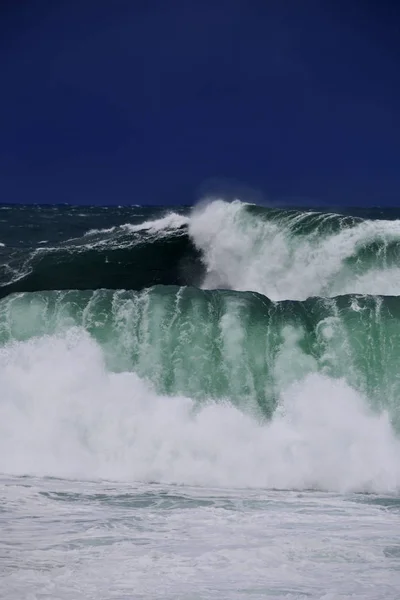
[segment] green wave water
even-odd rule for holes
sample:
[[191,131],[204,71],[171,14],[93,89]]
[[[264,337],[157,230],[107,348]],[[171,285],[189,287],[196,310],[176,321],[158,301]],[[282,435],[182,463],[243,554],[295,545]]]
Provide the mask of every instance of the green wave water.
[[349,295],[332,298],[311,298],[304,301],[272,301],[257,293],[199,289],[189,287],[157,286],[141,292],[100,290],[90,291],[54,291],[16,294],[0,300],[0,343],[4,344],[57,334],[76,327],[85,329],[101,345],[108,370],[116,372],[133,371],[140,377],[150,381],[158,393],[191,397],[202,403],[207,400],[228,401],[263,418],[271,416],[276,409],[282,390],[311,373],[320,373],[336,379],[343,379],[352,387],[363,393],[377,411],[387,410],[397,430],[400,425],[400,379],[398,373],[400,354],[400,298],[394,297]]

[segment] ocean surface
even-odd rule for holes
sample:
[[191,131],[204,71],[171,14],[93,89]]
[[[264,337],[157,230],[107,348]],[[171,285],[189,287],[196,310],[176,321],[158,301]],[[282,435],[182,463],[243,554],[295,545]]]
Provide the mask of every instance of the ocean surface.
[[350,209],[340,212],[270,208],[217,200],[191,208],[27,206],[0,206],[0,597],[8,600],[247,599],[399,600],[400,585],[400,209]]

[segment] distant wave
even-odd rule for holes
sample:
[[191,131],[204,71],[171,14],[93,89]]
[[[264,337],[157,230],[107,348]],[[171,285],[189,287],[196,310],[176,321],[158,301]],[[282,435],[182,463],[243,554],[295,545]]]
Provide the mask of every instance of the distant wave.
[[41,245],[34,249],[18,249],[3,257],[3,263],[0,267],[0,294],[4,296],[10,293],[27,291],[106,288],[113,289],[134,289],[139,290],[157,284],[169,284],[184,285],[200,283],[204,271],[200,258],[200,253],[192,244],[187,234],[187,218],[173,213],[163,218],[137,225],[128,224],[97,230],[89,230],[80,238],[71,239],[56,246]]
[[215,201],[207,205],[198,207],[188,216],[172,212],[162,217],[137,224],[128,223],[108,228],[87,230],[83,236],[50,246],[42,243],[35,248],[4,251],[0,272],[0,284],[3,296],[13,292],[58,289],[95,289],[100,288],[140,290],[157,284],[192,285],[210,289],[219,288],[259,292],[274,300],[291,299],[304,299],[311,296],[333,296],[350,293],[400,295],[400,221],[371,220],[334,214],[311,211],[262,208],[238,202]]

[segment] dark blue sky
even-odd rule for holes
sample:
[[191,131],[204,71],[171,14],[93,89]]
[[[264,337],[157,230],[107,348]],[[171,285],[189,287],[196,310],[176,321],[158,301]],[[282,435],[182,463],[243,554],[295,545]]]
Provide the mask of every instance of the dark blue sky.
[[349,204],[400,204],[400,25],[398,2],[266,0],[202,0],[12,1],[0,4],[0,181],[2,202],[141,203],[192,203],[204,189],[257,190],[268,199],[306,197],[318,203]]

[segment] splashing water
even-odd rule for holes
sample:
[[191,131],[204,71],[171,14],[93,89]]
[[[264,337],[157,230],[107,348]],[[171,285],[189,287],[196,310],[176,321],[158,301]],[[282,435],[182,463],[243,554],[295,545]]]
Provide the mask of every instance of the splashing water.
[[[238,200],[229,204],[223,201],[215,201],[194,211],[189,223],[189,233],[195,245],[202,253],[206,274],[203,284],[203,288],[226,288],[245,291],[250,290],[260,292],[272,300],[295,299],[301,300],[311,296],[333,296],[350,293],[400,295],[400,269],[397,265],[400,254],[400,221],[374,221],[349,219],[338,215],[303,211],[277,211],[251,212],[251,208]],[[390,255],[391,244],[395,244],[395,256]],[[363,258],[361,253],[367,250],[367,255]],[[379,244],[378,251],[373,246]]]
[[2,391],[0,406],[0,470],[4,472],[78,478],[98,478],[167,482],[215,486],[246,486],[274,488],[373,491],[392,491],[400,484],[399,449],[386,414],[374,415],[366,406],[365,400],[344,382],[314,374],[282,391],[278,409],[270,424],[261,424],[228,403],[206,403],[199,408],[189,398],[158,396],[150,385],[133,373],[111,374],[105,369],[104,358],[98,345],[82,330],[72,329],[64,336],[51,336],[13,344],[0,352],[0,383]]

